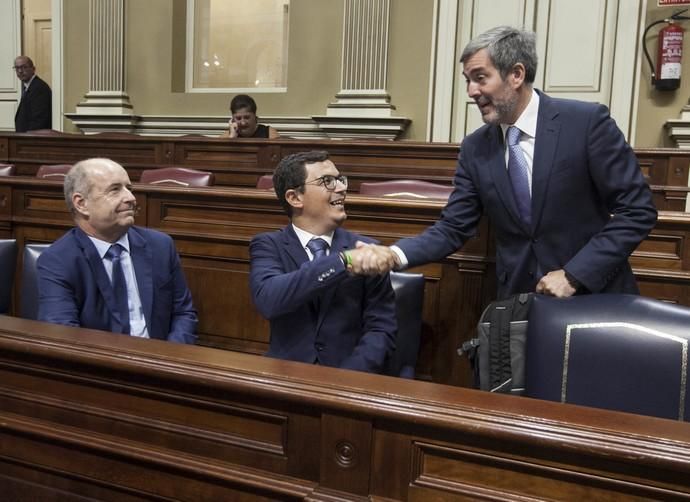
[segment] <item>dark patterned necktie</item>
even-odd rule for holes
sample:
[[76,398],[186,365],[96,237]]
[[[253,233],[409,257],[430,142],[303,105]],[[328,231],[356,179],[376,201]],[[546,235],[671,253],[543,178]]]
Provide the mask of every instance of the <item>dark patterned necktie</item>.
[[517,127],[512,126],[507,129],[506,139],[509,151],[508,162],[508,171],[520,215],[525,223],[530,224],[531,220],[531,198],[528,174],[528,164],[523,152],[519,145],[519,141],[521,132]]
[[313,238],[307,243],[307,247],[310,251],[315,259],[319,258],[326,255],[327,250],[329,247],[328,243],[324,239],[318,238]]
[[105,256],[112,262],[112,284],[117,310],[120,316],[123,334],[130,334],[129,310],[128,303],[128,296],[126,282],[121,262],[121,254],[124,248],[119,244],[113,244],[108,250]]

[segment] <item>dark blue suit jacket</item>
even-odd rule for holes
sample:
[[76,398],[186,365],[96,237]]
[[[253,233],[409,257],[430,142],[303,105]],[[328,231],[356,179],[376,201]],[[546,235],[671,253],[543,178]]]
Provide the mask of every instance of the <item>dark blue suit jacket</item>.
[[[121,321],[116,308],[111,284],[102,261],[93,243],[81,229],[76,226],[55,242],[40,255],[37,263],[40,295],[39,320],[71,326],[76,326],[120,333]],[[131,258],[135,272],[149,337],[181,343],[194,343],[197,318],[173,241],[169,236],[157,231],[133,226],[128,231]]]
[[496,234],[496,266],[499,299],[517,293],[534,291],[541,275],[564,268],[592,292],[636,293],[638,290],[627,258],[654,226],[657,215],[649,188],[643,177],[634,154],[604,105],[552,98],[540,93],[532,182],[532,222],[528,228],[520,219],[506,167],[502,132],[498,125],[485,125],[463,140],[455,180],[455,188],[438,222],[420,235],[397,243],[408,259],[411,266],[440,259],[456,251],[474,234],[481,214],[487,214]]
[[256,235],[250,244],[251,262],[251,289],[254,302],[259,312],[271,322],[270,348],[267,355],[278,358],[370,372],[380,372],[387,357],[394,350],[397,327],[395,312],[394,296],[388,275],[367,278],[348,274],[338,254],[342,250],[354,248],[356,240],[372,241],[339,228],[335,231],[330,255],[311,261],[290,224],[284,230]]
[[15,115],[15,132],[21,132],[52,128],[52,93],[48,84],[37,76],[35,76],[32,81],[26,93],[21,99]]

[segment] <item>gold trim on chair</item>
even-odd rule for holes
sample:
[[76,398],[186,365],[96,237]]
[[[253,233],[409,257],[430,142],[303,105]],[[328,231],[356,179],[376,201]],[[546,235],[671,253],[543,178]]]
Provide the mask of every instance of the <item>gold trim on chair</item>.
[[687,380],[688,350],[688,340],[674,335],[662,332],[632,323],[620,322],[603,322],[600,323],[570,324],[566,325],[566,332],[564,356],[561,392],[561,402],[566,403],[566,393],[568,373],[568,365],[571,336],[572,331],[577,329],[618,328],[626,328],[680,343],[682,347],[682,366],[681,371],[678,421],[682,421],[684,417],[685,400]]

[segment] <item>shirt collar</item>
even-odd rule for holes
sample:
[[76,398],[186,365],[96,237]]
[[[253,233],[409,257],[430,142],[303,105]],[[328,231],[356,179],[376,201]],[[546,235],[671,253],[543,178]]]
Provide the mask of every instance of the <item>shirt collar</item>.
[[29,82],[26,83],[22,82],[23,86],[24,84],[25,89],[28,89],[33,80],[36,78],[36,74],[34,74],[29,81]]
[[522,133],[534,138],[536,137],[536,132],[540,98],[537,92],[532,88],[532,94],[528,104],[514,124],[500,124],[502,131],[504,140],[508,128],[512,125],[517,127]]
[[[105,255],[109,249],[114,243],[107,242],[91,236],[89,234],[89,238],[95,246],[98,252],[101,259],[104,259]],[[115,243],[120,244],[129,254],[129,247],[128,234],[126,233]]]
[[325,240],[328,244],[330,249],[334,235],[334,231],[324,235],[315,235],[308,232],[292,224],[292,226],[303,248],[307,249],[307,243],[313,238],[321,238]]

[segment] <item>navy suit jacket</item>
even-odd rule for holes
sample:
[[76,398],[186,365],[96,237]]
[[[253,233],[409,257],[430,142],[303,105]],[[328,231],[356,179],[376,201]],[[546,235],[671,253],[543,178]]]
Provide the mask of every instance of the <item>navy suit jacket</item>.
[[532,181],[532,222],[528,227],[520,218],[506,166],[502,131],[498,125],[485,125],[463,140],[455,180],[455,188],[438,222],[417,237],[401,240],[397,244],[405,254],[411,266],[440,259],[456,251],[474,234],[480,217],[484,213],[488,215],[496,234],[496,269],[498,281],[498,299],[518,293],[534,291],[541,276],[551,271],[564,268],[590,292],[638,293],[638,289],[627,259],[655,224],[657,214],[650,191],[631,149],[604,105],[552,98],[540,92]]
[[395,349],[396,324],[394,297],[389,275],[370,277],[349,275],[337,253],[354,247],[357,240],[372,241],[339,228],[334,233],[330,255],[310,261],[291,224],[284,230],[256,235],[250,244],[251,264],[251,289],[254,302],[261,315],[268,319],[271,327],[270,346],[267,355],[278,358],[369,372],[380,372],[387,357]]
[[[76,226],[55,242],[41,254],[37,262],[39,286],[39,320],[60,324],[116,332],[121,332],[121,320],[116,307],[111,284],[104,266],[95,246],[82,230]],[[194,343],[197,318],[173,241],[169,236],[158,231],[132,226],[128,231],[131,258],[135,272],[149,337],[181,343]]]
[[35,76],[30,85],[25,95],[22,97],[15,115],[15,132],[25,132],[35,130],[52,128],[52,93],[48,84],[37,76]]

